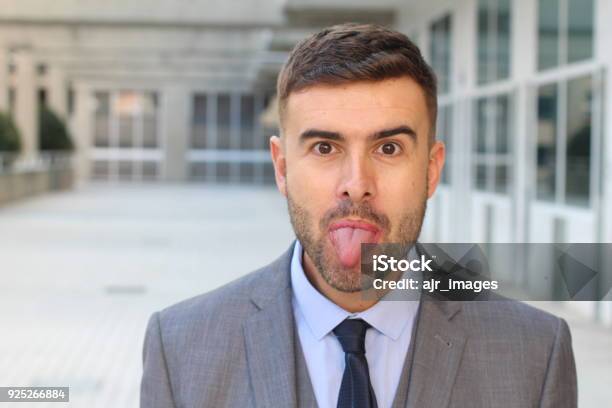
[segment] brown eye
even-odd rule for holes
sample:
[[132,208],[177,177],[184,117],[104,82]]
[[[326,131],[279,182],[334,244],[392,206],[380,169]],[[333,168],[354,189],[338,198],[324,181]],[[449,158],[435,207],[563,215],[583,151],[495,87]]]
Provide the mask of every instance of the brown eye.
[[399,146],[395,143],[385,143],[379,147],[378,151],[384,155],[386,155],[391,156],[397,154],[399,151]]
[[315,149],[318,154],[325,155],[329,154],[333,151],[333,147],[329,143],[325,142],[320,142],[316,144]]

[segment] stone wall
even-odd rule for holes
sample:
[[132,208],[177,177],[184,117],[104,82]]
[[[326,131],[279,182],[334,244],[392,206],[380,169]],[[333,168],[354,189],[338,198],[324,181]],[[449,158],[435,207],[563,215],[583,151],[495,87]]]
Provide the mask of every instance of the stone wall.
[[13,201],[45,193],[51,191],[66,190],[71,188],[74,184],[74,173],[72,169],[66,168],[61,169],[47,170],[35,170],[19,172],[0,173],[0,206]]

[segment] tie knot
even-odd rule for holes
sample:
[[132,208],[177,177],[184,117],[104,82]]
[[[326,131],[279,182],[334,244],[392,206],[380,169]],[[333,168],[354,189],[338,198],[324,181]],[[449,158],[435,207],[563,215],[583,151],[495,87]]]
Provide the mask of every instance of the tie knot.
[[367,330],[371,327],[368,323],[361,319],[346,319],[338,325],[333,331],[340,343],[345,353],[365,354],[365,337]]

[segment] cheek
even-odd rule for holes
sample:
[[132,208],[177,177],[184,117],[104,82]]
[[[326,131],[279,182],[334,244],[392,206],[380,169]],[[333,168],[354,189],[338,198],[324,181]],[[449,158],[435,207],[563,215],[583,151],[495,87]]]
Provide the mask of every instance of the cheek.
[[302,193],[307,197],[312,197],[313,199],[318,195],[328,194],[332,191],[336,181],[337,169],[337,163],[330,162],[326,163],[316,162],[318,160],[308,157],[294,159],[288,167],[287,178],[289,182],[295,185],[299,185]]
[[421,198],[420,194],[427,189],[427,168],[425,164],[417,163],[409,163],[407,164],[378,172],[378,190],[379,194],[383,200],[388,201],[391,197],[393,202],[398,204],[399,206],[410,205],[411,202]]
[[379,179],[378,198],[382,210],[389,217],[394,229],[396,228],[398,221],[406,215],[406,213],[420,207],[427,191],[426,172],[413,165],[399,172],[395,172],[392,174],[386,174],[383,178]]
[[324,215],[334,204],[334,197],[333,178],[329,177],[322,173],[308,169],[303,166],[295,165],[287,174],[287,189],[294,202],[306,210],[310,216],[318,231],[318,224]]

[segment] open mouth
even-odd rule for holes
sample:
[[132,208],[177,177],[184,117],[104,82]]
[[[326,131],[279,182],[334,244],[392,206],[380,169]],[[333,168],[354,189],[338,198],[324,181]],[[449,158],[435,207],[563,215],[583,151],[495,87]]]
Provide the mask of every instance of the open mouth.
[[341,220],[331,224],[328,233],[331,242],[341,263],[344,267],[351,268],[360,263],[361,247],[361,243],[378,243],[382,235],[382,230],[374,224],[359,220]]

